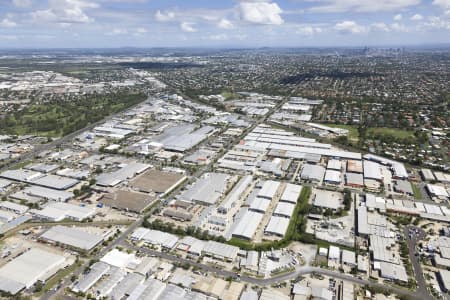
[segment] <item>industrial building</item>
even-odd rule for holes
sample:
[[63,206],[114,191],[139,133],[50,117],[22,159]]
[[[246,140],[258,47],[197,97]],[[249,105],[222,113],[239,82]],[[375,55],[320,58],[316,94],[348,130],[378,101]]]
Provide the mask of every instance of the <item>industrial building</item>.
[[389,166],[392,172],[392,175],[394,179],[407,179],[408,177],[408,173],[403,163],[402,163],[395,161],[379,156],[371,154],[367,154],[362,157],[366,160],[379,163],[386,166]]
[[47,242],[62,245],[68,247],[85,251],[89,251],[98,245],[103,241],[103,236],[101,235],[90,233],[86,231],[79,229],[70,227],[60,226],[54,226],[41,235],[39,239]]
[[172,234],[160,231],[148,229],[141,227],[135,230],[131,236],[131,239],[135,241],[143,241],[148,244],[153,245],[159,246],[165,249],[174,249],[178,241],[178,237]]
[[327,165],[327,169],[332,170],[340,171],[342,168],[342,164],[340,160],[334,159],[329,159]]
[[285,202],[279,202],[276,207],[273,213],[273,215],[284,217],[290,219],[294,212],[295,208],[296,205],[291,203]]
[[394,264],[386,262],[380,262],[374,264],[374,269],[379,269],[380,273],[380,276],[387,279],[395,281],[408,282],[408,276],[406,270],[404,266],[398,264]]
[[230,261],[231,262],[236,260],[234,259],[236,259],[240,249],[237,247],[209,240],[209,241],[206,242],[202,251],[202,254],[206,256],[210,256],[214,258],[226,261]]
[[290,184],[292,183],[287,183],[282,195],[280,199],[280,202],[286,202],[296,204],[299,198],[302,188],[300,185]]
[[223,173],[208,173],[204,175],[191,186],[187,190],[177,197],[179,200],[187,202],[196,203],[209,206],[218,202],[220,198],[224,195],[227,189],[231,176]]
[[303,180],[321,182],[324,176],[325,172],[325,168],[321,166],[317,165],[305,164],[302,169],[300,178]]
[[348,186],[356,188],[361,188],[364,186],[364,182],[363,175],[360,173],[345,173],[345,185]]
[[117,170],[112,172],[99,174],[96,178],[96,183],[98,186],[109,187],[113,187],[129,179],[133,178],[137,175],[142,173],[151,167],[151,165],[140,163],[134,162],[122,166]]
[[270,219],[265,229],[265,233],[271,235],[275,235],[283,238],[289,225],[290,220],[289,219],[285,217],[281,217],[273,215]]
[[[254,211],[244,208],[242,209],[246,211],[240,213],[241,217],[235,221],[234,226],[233,224],[234,229],[231,236],[244,239],[251,240],[255,234],[258,227],[264,216],[264,214],[259,212]],[[270,201],[265,199],[260,199],[263,201]]]
[[255,197],[252,201],[249,207],[250,210],[256,212],[263,214],[266,213],[271,203],[271,200],[264,198]]
[[48,220],[56,222],[61,221],[67,218],[77,221],[82,221],[89,218],[94,217],[96,213],[95,209],[92,208],[79,206],[67,203],[60,202],[56,202],[47,204],[42,210],[37,210],[33,209],[29,212],[36,218]]
[[447,199],[449,198],[449,194],[445,188],[445,187],[439,185],[427,184],[426,187],[426,189],[431,197],[435,197],[441,199]]
[[341,193],[324,190],[320,190],[316,189],[317,190],[314,190],[313,200],[312,202],[314,206],[319,207],[326,209],[330,209],[334,211],[336,211],[342,207],[342,205],[343,197]]
[[446,292],[450,291],[450,271],[441,269],[441,270],[438,271],[438,275],[437,277],[441,286],[442,287],[444,292]]
[[364,175],[364,179],[370,179],[378,181],[382,181],[383,177],[381,172],[381,168],[379,164],[376,162],[365,160],[363,161]]
[[421,169],[420,173],[422,177],[423,180],[426,181],[432,181],[436,180],[436,179],[433,173],[430,169]]
[[332,170],[326,170],[325,174],[324,181],[325,182],[329,184],[340,184],[342,180],[341,179],[341,175],[340,171]]
[[65,202],[73,198],[73,194],[72,192],[57,190],[52,189],[38,186],[29,186],[22,190],[22,193],[29,196],[41,199],[42,200],[49,200],[54,201]]
[[258,195],[259,198],[263,198],[267,199],[272,200],[276,194],[278,189],[280,186],[280,182],[271,180],[266,180],[268,181],[264,181]]
[[12,285],[10,287],[6,286],[7,287],[2,286],[3,291],[7,292],[16,293],[25,288],[29,288],[39,281],[45,282],[46,280],[57,272],[66,265],[66,258],[63,256],[37,248],[33,248],[12,260],[0,268],[0,282],[6,282]]
[[85,293],[97,282],[110,270],[110,265],[107,264],[103,262],[95,262],[90,268],[90,269],[89,273],[84,276],[80,281],[76,282],[72,290],[76,293],[80,292]]
[[395,180],[394,185],[394,190],[395,192],[409,195],[413,195],[414,194],[413,189],[410,182],[406,180],[402,180],[398,179],[399,180]]
[[8,211],[11,211],[18,214],[23,214],[29,210],[28,206],[23,205],[8,201],[0,201],[0,209]]
[[363,173],[363,165],[361,161],[357,160],[348,160],[347,163],[347,172],[354,173]]
[[239,181],[228,194],[219,206],[217,210],[219,213],[223,214],[227,214],[230,210],[231,209],[237,205],[237,203],[242,196],[243,193],[248,189],[251,184],[253,180],[252,176],[248,175],[242,177]]
[[66,190],[74,186],[80,182],[78,180],[50,174],[50,175],[39,172],[34,171],[25,169],[19,169],[17,170],[7,170],[0,174],[0,177],[16,181],[27,183],[34,185],[39,186],[46,188],[58,190]]

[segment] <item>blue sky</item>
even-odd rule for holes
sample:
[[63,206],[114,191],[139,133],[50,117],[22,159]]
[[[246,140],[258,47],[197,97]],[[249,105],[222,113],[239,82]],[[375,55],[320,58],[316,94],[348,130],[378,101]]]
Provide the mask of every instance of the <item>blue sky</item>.
[[51,48],[58,47],[79,48],[99,47],[248,47],[359,46],[392,45],[417,45],[450,43],[450,0],[182,0],[0,0],[0,48]]

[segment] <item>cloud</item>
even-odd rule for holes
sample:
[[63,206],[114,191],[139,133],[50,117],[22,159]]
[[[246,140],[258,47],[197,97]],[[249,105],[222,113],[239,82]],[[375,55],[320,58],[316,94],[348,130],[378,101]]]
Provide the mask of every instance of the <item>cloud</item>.
[[208,39],[214,41],[224,41],[229,39],[228,35],[226,34],[218,34],[216,35],[212,35],[208,36]]
[[450,21],[442,18],[441,17],[433,16],[434,17],[430,17],[427,21],[420,25],[421,29],[430,30],[450,30]]
[[191,22],[182,22],[180,25],[181,30],[184,32],[190,33],[197,32],[197,30],[194,26],[195,24]]
[[395,21],[401,21],[403,18],[402,14],[396,14],[393,19]]
[[391,23],[390,27],[393,31],[400,32],[408,32],[409,30],[406,26],[397,22],[396,22],[392,24]]
[[167,22],[173,20],[175,17],[175,13],[170,11],[164,13],[159,10],[155,13],[155,19],[160,22]]
[[4,19],[0,22],[0,27],[10,28],[15,27],[18,25],[13,21],[9,20],[11,19],[6,18]]
[[136,28],[136,33],[143,34],[148,32],[147,29],[146,29],[142,27],[138,27],[140,28]]
[[32,5],[32,1],[30,0],[13,0],[12,2],[14,6],[21,8],[27,8],[31,6]]
[[98,8],[99,5],[90,1],[80,0],[49,0],[49,8],[45,10],[38,10],[31,13],[32,18],[37,22],[45,22],[68,23],[89,23],[94,21],[94,19],[90,18],[85,12],[86,9]]
[[363,33],[367,31],[365,27],[360,25],[353,21],[342,21],[344,22],[337,23],[334,27],[335,30],[341,33],[346,34],[358,34]]
[[320,33],[323,31],[322,28],[308,25],[304,25],[306,26],[300,26],[296,29],[295,33],[304,36],[312,36],[316,34]]
[[[421,0],[316,0],[312,1],[313,2],[318,3],[323,3],[323,5],[316,6],[310,9],[311,11],[316,12],[331,13],[352,11],[359,12],[370,12],[389,11],[393,11],[415,5],[419,4]],[[441,0],[434,0],[437,1],[443,1]]]
[[271,25],[280,25],[285,22],[281,16],[282,10],[277,3],[260,1],[253,2],[245,1],[238,4],[238,12],[239,18],[243,21],[254,24]]
[[223,18],[217,23],[217,27],[221,28],[222,29],[232,29],[234,28],[234,24],[232,22],[225,18]]
[[433,3],[433,5],[435,5],[439,6],[444,9],[450,8],[450,0],[434,0]]
[[413,15],[410,19],[410,20],[415,21],[419,21],[423,20],[423,16],[420,14],[417,14]]
[[112,36],[128,34],[128,30],[126,29],[124,29],[114,28],[111,32],[105,33],[105,35]]
[[390,32],[391,30],[388,25],[382,22],[377,22],[379,23],[374,23],[370,26],[372,31],[377,31]]

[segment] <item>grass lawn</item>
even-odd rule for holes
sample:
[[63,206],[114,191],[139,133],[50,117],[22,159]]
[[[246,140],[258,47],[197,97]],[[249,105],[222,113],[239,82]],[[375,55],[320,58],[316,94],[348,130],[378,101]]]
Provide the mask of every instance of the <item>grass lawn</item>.
[[393,136],[393,137],[402,139],[410,137],[414,137],[414,132],[412,131],[404,130],[396,128],[377,127],[375,128],[369,128],[368,130],[368,134],[380,134]]
[[417,200],[421,200],[423,198],[422,195],[422,194],[419,187],[416,185],[412,183],[412,185],[411,183],[414,195],[414,198]]
[[239,95],[230,91],[224,91],[220,94],[226,99],[224,100],[230,100],[239,99]]
[[353,141],[358,141],[359,137],[358,129],[356,125],[352,125],[336,124],[322,124],[333,128],[340,128],[349,130],[349,133],[348,138]]

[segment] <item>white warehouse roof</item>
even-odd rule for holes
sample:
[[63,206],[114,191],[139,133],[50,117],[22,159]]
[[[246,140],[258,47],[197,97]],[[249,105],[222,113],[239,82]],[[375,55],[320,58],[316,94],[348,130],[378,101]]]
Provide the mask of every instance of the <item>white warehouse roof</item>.
[[206,242],[205,246],[202,251],[204,253],[218,257],[223,257],[228,259],[233,260],[236,258],[239,251],[239,248],[234,246],[229,245],[213,241],[212,242],[211,240]]
[[295,209],[295,204],[284,202],[279,202],[276,207],[273,214],[276,215],[284,217],[289,218],[291,217]]
[[252,202],[250,205],[249,209],[258,212],[265,213],[269,207],[271,202],[269,199],[256,197]]
[[382,180],[382,176],[380,166],[378,163],[371,161],[364,160],[363,164],[364,172],[364,178],[372,179],[377,180]]
[[48,241],[62,244],[84,250],[90,250],[99,244],[103,241],[103,237],[100,235],[89,233],[85,231],[80,229],[62,226],[55,226],[46,231],[41,237],[43,239]]
[[327,182],[336,183],[340,183],[341,181],[341,175],[340,171],[332,170],[327,170],[325,174],[325,176],[324,181]]
[[290,222],[288,218],[282,217],[272,216],[269,221],[268,225],[266,226],[265,233],[272,234],[283,237],[285,234]]
[[307,165],[304,165],[302,170],[301,173],[301,179],[311,180],[320,181],[323,179],[325,172],[325,168],[321,166],[317,165],[305,164]]
[[280,199],[280,201],[284,202],[295,203],[293,204],[297,203],[297,201],[300,195],[302,188],[300,185],[296,185],[294,184],[288,183]]
[[275,181],[271,180],[266,180],[268,181],[265,181],[261,189],[258,194],[258,197],[264,198],[271,199],[274,197],[280,185],[280,182]]
[[19,283],[25,285],[26,289],[30,287],[39,280],[44,281],[58,271],[59,268],[63,267],[66,260],[64,256],[60,255],[37,248],[33,248],[17,257],[0,268],[0,279],[5,278]]
[[264,215],[261,213],[248,210],[247,210],[237,222],[237,223],[233,230],[232,235],[233,236],[244,238],[249,240],[252,239]]

